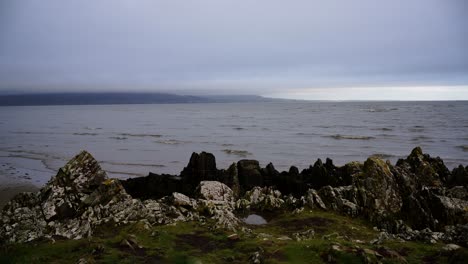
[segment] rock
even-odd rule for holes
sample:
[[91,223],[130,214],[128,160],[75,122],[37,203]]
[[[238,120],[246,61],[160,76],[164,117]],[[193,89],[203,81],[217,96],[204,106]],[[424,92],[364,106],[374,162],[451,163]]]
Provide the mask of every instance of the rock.
[[416,183],[420,186],[435,186],[437,187],[443,185],[447,180],[450,174],[450,172],[439,157],[433,158],[428,155],[423,153],[421,147],[417,147],[412,150],[410,155],[405,159],[401,159],[397,162],[396,166],[403,167],[408,169],[416,175]]
[[327,208],[325,204],[322,200],[320,196],[318,194],[314,189],[309,189],[305,197],[305,201],[306,201],[309,208],[317,208],[321,209],[326,210]]
[[164,174],[162,175],[155,174],[150,172],[148,176],[144,177],[130,178],[126,180],[120,180],[127,193],[131,195],[132,197],[144,200],[149,199],[159,199],[163,197],[171,195],[174,192],[183,192],[182,183],[180,178],[173,175]]
[[398,263],[407,263],[406,259],[402,256],[396,251],[390,249],[386,247],[379,247],[378,249],[377,247],[377,252],[382,256],[387,259],[391,259],[397,262]]
[[197,202],[197,209],[200,214],[204,215],[216,220],[215,228],[221,228],[236,231],[242,221],[238,219],[233,212],[235,205],[232,190],[224,184],[216,181],[202,181],[197,188],[196,192],[200,198]]
[[236,241],[240,239],[238,234],[234,233],[234,234],[229,235],[227,238],[232,241]]
[[357,190],[357,195],[356,199],[363,211],[364,215],[368,217],[371,221],[378,222],[384,221],[388,217],[399,212],[402,208],[403,202],[399,192],[397,183],[390,169],[389,165],[380,159],[372,157],[367,159],[364,165],[362,174],[355,178],[354,183]]
[[236,163],[234,163],[230,165],[230,166],[227,170],[223,170],[221,173],[222,177],[221,181],[231,188],[233,192],[233,197],[238,198],[241,190],[239,181],[237,167]]
[[379,245],[383,243],[387,240],[391,238],[391,236],[385,231],[381,231],[383,232],[380,232],[377,238],[370,241],[371,244],[375,244]]
[[80,264],[91,264],[95,263],[95,262],[94,258],[90,257],[82,257],[84,258],[81,258],[75,263]]
[[452,251],[460,249],[461,247],[455,244],[449,244],[445,245],[442,249],[444,251]]
[[244,199],[247,200],[251,209],[255,209],[263,211],[264,210],[271,211],[275,210],[280,209],[285,205],[285,201],[281,197],[281,193],[277,190],[271,187],[256,187],[249,191],[245,193]]
[[408,223],[413,227],[417,229],[422,229],[428,227],[434,230],[442,230],[444,226],[448,225],[465,224],[468,220],[468,211],[465,209],[468,208],[468,201],[463,199],[453,198],[442,195],[440,188],[431,188],[425,187],[418,191],[417,191],[412,194],[405,200],[405,204],[402,211],[406,217]]
[[175,192],[170,196],[171,198],[172,205],[176,206],[177,207],[193,207],[193,204],[191,200],[188,196],[185,195],[180,193]]
[[277,237],[277,240],[283,241],[287,241],[292,240],[289,236],[279,236],[281,237]]
[[312,229],[310,229],[302,232],[294,233],[292,234],[293,238],[297,241],[307,240],[309,239],[313,239],[315,236],[315,231]]
[[257,264],[264,263],[263,250],[264,249],[260,249],[260,250],[253,253],[249,258],[249,262],[255,264]]
[[310,184],[311,187],[315,189],[319,189],[324,186],[329,185],[336,186],[338,183],[338,179],[335,174],[336,168],[331,160],[327,158],[326,162],[327,163],[323,164],[321,159],[319,159],[308,169],[303,171],[304,178],[305,182]]
[[237,163],[237,167],[239,180],[240,185],[243,190],[249,190],[257,186],[263,186],[263,178],[260,171],[261,171],[259,164],[259,162],[255,160],[242,160]]
[[202,199],[209,200],[226,202],[230,203],[234,202],[233,192],[232,191],[229,187],[222,183],[215,181],[202,181],[198,186],[195,192],[196,192],[197,196],[201,198]]
[[359,214],[360,208],[354,203],[342,197],[348,193],[348,192],[353,191],[352,198],[354,201],[355,199],[356,192],[353,187],[354,186],[338,187],[325,186],[319,190],[318,194],[323,202],[326,208],[332,209],[332,210],[346,214],[350,216],[355,217]]
[[180,175],[184,183],[184,193],[190,194],[197,185],[202,181],[218,181],[218,171],[216,167],[216,161],[214,155],[206,152],[199,153],[192,153],[190,160],[187,166],[183,170]]
[[263,177],[263,183],[267,186],[272,186],[277,185],[277,183],[278,177],[280,173],[277,171],[272,163],[269,163],[266,167],[261,169],[261,173]]
[[449,176],[447,184],[450,186],[468,186],[468,165],[466,168],[461,165],[457,166],[459,167],[454,168],[450,176]]
[[106,173],[101,168],[96,160],[87,151],[82,151],[65,165],[64,167],[60,168],[56,176],[51,179],[47,184],[45,188],[41,189],[40,193],[42,204],[42,210],[47,221],[51,221],[57,219],[62,219],[71,218],[79,214],[85,206],[83,202],[101,183],[107,179]]
[[451,226],[447,226],[445,227],[445,231],[442,237],[443,240],[447,243],[455,243],[462,246],[467,247],[468,247],[468,222],[467,224],[461,225]]

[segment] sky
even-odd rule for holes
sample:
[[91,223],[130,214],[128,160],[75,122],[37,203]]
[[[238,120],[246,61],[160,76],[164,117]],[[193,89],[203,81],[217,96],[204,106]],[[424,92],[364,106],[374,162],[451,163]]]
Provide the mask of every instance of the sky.
[[386,1],[364,0],[289,0],[196,0],[139,0],[0,0],[0,93],[101,91],[169,92],[181,94],[253,94],[280,98],[330,100],[407,100],[468,99],[468,0],[398,0]]

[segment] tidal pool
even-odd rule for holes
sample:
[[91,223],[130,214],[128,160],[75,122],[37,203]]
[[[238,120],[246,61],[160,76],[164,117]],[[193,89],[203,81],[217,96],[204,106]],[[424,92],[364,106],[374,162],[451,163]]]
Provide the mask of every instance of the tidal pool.
[[252,225],[262,225],[267,224],[267,222],[262,216],[255,214],[251,214],[242,220],[247,224]]

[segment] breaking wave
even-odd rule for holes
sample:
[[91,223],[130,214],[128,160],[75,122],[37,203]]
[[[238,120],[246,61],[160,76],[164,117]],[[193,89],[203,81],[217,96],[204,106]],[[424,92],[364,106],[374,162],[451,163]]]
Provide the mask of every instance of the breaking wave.
[[334,138],[332,139],[341,140],[345,139],[352,140],[368,140],[375,139],[375,137],[369,136],[364,136],[352,135],[348,135],[334,134],[336,135],[323,136],[325,137]]
[[248,157],[246,156],[251,155],[253,154],[249,152],[244,150],[235,150],[227,149],[223,149],[222,151],[227,154],[230,155],[235,155],[241,157]]

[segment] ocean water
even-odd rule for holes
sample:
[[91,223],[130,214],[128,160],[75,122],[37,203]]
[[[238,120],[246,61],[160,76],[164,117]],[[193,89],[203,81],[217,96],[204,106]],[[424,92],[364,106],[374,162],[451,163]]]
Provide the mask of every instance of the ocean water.
[[441,157],[449,168],[461,164],[468,165],[468,102],[270,102],[264,103],[122,105],[4,107],[0,107],[0,174],[4,179],[19,179],[42,185],[62,166],[79,151],[85,149],[92,153],[101,163],[110,176],[120,178],[143,176],[149,172],[178,174],[187,163],[192,152],[208,151],[216,155],[218,168],[226,168],[233,162],[243,159],[258,159],[263,167],[270,161],[280,170],[287,170],[292,164],[302,169],[314,163],[317,158],[331,157],[338,166],[350,161],[364,161],[369,155],[378,155],[393,162],[408,155],[414,146],[421,146],[424,152]]

